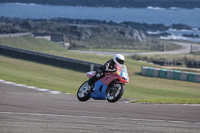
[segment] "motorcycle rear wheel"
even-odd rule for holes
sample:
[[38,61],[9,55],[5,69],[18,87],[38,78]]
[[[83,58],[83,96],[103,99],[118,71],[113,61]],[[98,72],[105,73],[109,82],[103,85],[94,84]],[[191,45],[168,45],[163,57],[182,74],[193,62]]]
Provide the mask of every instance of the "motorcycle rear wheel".
[[113,87],[109,88],[108,89],[106,93],[107,101],[109,102],[113,102],[111,103],[118,101],[122,96],[124,92],[125,88],[124,84],[115,84]]
[[88,87],[88,81],[87,81],[83,83],[79,88],[77,92],[77,97],[79,101],[86,101],[90,99],[90,93],[91,93],[89,88]]

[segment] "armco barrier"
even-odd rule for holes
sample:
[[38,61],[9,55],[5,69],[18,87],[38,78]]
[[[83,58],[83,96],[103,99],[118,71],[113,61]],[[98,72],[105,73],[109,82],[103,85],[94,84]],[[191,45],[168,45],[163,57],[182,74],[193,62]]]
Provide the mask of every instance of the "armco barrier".
[[50,65],[56,66],[64,68],[72,69],[73,70],[85,72],[90,71],[92,67],[95,69],[101,66],[101,64],[94,63],[85,61],[68,58],[64,57],[47,54],[42,53],[38,52],[16,48],[11,47],[2,45],[0,45],[0,55],[10,56],[11,57],[18,58],[31,61],[37,62]]
[[164,69],[153,68],[151,67],[142,66],[141,69],[142,75],[145,76],[153,77],[162,78],[177,80],[186,81],[196,82],[200,83],[200,74],[196,73],[183,72],[179,71],[175,71]]

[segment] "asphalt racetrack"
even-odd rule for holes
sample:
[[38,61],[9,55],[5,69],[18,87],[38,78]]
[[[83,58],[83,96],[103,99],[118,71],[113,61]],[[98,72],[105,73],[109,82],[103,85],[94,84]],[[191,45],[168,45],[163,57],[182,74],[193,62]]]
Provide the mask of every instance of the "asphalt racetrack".
[[139,104],[127,103],[122,100],[116,103],[109,103],[106,101],[95,100],[91,99],[86,102],[81,102],[77,100],[76,96],[61,94],[57,94],[57,95],[39,91],[16,85],[0,82],[0,133],[72,133],[93,133],[98,132],[117,133],[126,132],[131,133],[135,132],[136,133],[140,132],[145,133],[165,132],[170,133],[176,132],[177,133],[200,133],[200,105],[176,105],[154,104]]

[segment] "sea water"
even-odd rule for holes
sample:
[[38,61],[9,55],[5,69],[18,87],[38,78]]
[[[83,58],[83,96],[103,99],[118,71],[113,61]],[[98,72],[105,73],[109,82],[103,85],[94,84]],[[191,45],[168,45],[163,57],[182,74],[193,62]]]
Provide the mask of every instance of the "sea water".
[[[173,29],[168,31],[167,32],[173,35],[167,39],[172,38],[176,39],[176,37],[180,39],[188,39],[187,37],[183,37],[182,34],[192,34],[200,36],[200,31],[197,29],[200,28],[200,8],[189,9],[173,7],[169,8],[165,8],[153,7],[150,6],[146,8],[124,8],[102,7],[93,7],[71,6],[50,5],[34,4],[11,3],[10,3],[4,3],[0,5],[0,16],[9,17],[40,19],[63,18],[80,19],[85,19],[104,20],[108,22],[111,21],[119,23],[124,21],[144,23],[153,24],[163,24],[167,26],[174,24],[185,24],[191,26],[195,30],[185,31],[178,31]],[[191,38],[189,40],[200,41],[200,38]],[[163,39],[166,39],[164,36]]]

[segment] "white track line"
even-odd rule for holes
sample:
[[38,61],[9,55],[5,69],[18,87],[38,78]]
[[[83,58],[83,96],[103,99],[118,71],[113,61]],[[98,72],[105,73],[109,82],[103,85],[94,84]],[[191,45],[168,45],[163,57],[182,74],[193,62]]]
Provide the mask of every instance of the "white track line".
[[124,120],[137,121],[152,122],[162,122],[177,123],[181,124],[184,123],[191,123],[200,124],[200,122],[192,122],[180,121],[164,120],[160,120],[146,119],[142,119],[126,118],[114,118],[102,117],[86,116],[79,116],[67,115],[51,114],[47,114],[31,113],[26,113],[10,112],[0,112],[0,114],[16,115],[23,115],[38,116],[45,116],[60,117],[76,118],[80,118],[95,119],[104,119],[119,120]]
[[20,87],[22,87],[35,90],[45,92],[52,94],[71,94],[69,93],[64,93],[59,91],[55,91],[47,89],[35,87],[34,86],[30,86],[23,84],[18,84],[13,82],[7,81],[0,79],[0,83],[3,83],[12,85]]

